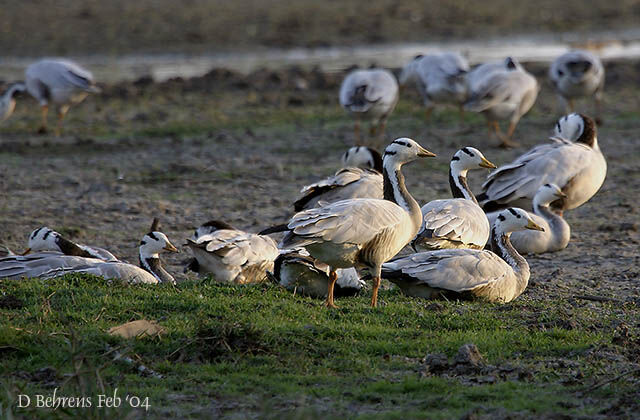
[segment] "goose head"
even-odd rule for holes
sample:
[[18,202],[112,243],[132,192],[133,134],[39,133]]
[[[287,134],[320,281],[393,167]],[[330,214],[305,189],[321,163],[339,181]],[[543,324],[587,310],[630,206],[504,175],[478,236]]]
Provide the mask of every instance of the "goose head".
[[395,140],[387,146],[384,152],[383,163],[384,167],[397,167],[415,160],[419,158],[430,157],[434,157],[437,155],[420,146],[414,139],[406,138],[399,138]]
[[478,149],[471,147],[464,147],[456,152],[451,159],[450,165],[451,173],[455,176],[465,176],[468,170],[485,168],[490,169],[496,169],[495,165],[485,158],[483,154]]
[[62,252],[58,242],[60,234],[47,227],[41,227],[31,232],[29,236],[28,247],[21,255],[26,255],[31,252],[52,251]]
[[571,113],[560,118],[555,126],[555,137],[558,138],[579,143],[584,143],[591,147],[595,147],[597,144],[597,131],[595,123],[593,119],[583,114],[577,113]]
[[9,98],[14,99],[19,96],[24,92],[26,91],[26,85],[22,82],[14,82],[9,85],[6,90],[5,93]]
[[361,146],[356,146],[349,149],[341,156],[343,167],[349,167],[370,168],[382,173],[382,157],[378,151],[369,147]]
[[536,224],[530,217],[527,212],[519,208],[510,207],[504,210],[499,213],[494,223],[494,226],[497,234],[506,234],[517,231],[526,230],[532,230],[545,231],[542,227]]
[[514,70],[518,70],[522,69],[522,67],[520,63],[514,58],[509,56],[504,59],[504,63],[506,70],[510,71]]
[[206,235],[211,234],[219,230],[235,230],[234,227],[224,222],[216,220],[210,220],[197,228],[193,234],[191,239],[195,240],[200,237]]
[[164,233],[156,231],[150,232],[144,235],[140,243],[139,251],[141,260],[155,259],[159,258],[159,253],[164,250],[172,252],[179,252],[177,248],[172,244]]
[[541,186],[536,193],[533,200],[533,207],[535,208],[541,206],[547,206],[558,199],[562,199],[567,197],[557,185],[552,183],[548,183]]

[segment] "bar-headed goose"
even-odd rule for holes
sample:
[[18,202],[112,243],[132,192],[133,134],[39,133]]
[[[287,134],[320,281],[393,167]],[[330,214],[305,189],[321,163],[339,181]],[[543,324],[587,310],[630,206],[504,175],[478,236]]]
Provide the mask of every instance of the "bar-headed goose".
[[510,208],[500,212],[492,228],[492,251],[484,250],[462,249],[439,250],[414,254],[399,258],[384,264],[381,271],[385,278],[397,284],[408,295],[426,298],[435,298],[443,296],[482,298],[492,302],[506,303],[515,299],[526,289],[530,275],[529,266],[526,260],[511,245],[509,238],[511,232],[526,229],[543,230],[528,215],[523,209]]
[[[296,293],[315,298],[326,298],[328,294],[328,283],[330,270],[329,266],[313,258],[305,250],[292,250],[281,253],[276,259],[274,265],[273,278],[283,287]],[[352,296],[356,294],[364,287],[365,283],[359,276],[355,268],[336,269],[337,278],[334,290],[334,296]]]
[[[537,225],[542,227],[545,231],[534,231],[528,230],[515,232],[511,235],[510,239],[513,246],[520,254],[533,254],[549,252],[555,252],[566,248],[570,239],[570,227],[563,217],[553,212],[549,209],[549,204],[557,200],[565,198],[565,195],[556,184],[545,184],[540,187],[533,200],[533,213],[529,213],[529,216]],[[486,215],[492,225],[500,212],[492,212]]]
[[417,56],[408,64],[404,67],[399,78],[401,86],[414,81],[427,109],[427,118],[432,112],[434,107],[438,104],[452,104],[460,106],[467,100],[468,91],[465,77],[470,68],[467,60],[457,53],[446,52]]
[[23,256],[31,252],[48,251],[60,252],[66,255],[90,258],[96,258],[105,261],[118,261],[118,259],[110,252],[102,248],[78,244],[66,238],[57,232],[47,227],[41,227],[31,232],[28,242],[28,248],[24,251]]
[[15,108],[16,101],[16,97],[26,90],[25,84],[21,82],[17,82],[9,85],[3,94],[0,98],[0,122],[4,121],[9,118],[12,114]]
[[[539,86],[535,77],[522,68],[515,60],[511,60],[514,68],[508,68],[502,71],[493,71],[486,77],[478,80],[475,90],[470,92],[470,97],[463,107],[467,110],[484,114],[490,127],[501,141],[500,147],[510,147],[518,144],[511,140],[516,127],[521,117],[529,111],[535,102],[539,90]],[[500,130],[498,120],[509,120],[509,127],[505,136]]]
[[481,88],[487,78],[491,77],[494,73],[499,72],[517,70],[521,68],[516,60],[510,57],[508,57],[503,60],[483,63],[476,66],[468,72],[466,78],[469,92],[478,92]]
[[340,201],[297,213],[288,223],[289,231],[280,243],[282,248],[305,247],[311,256],[331,266],[330,272],[326,305],[334,308],[334,288],[337,277],[336,269],[363,266],[371,268],[374,281],[371,304],[374,308],[377,304],[377,294],[380,282],[380,271],[382,263],[395,255],[414,238],[420,227],[422,218],[419,206],[406,189],[401,169],[402,165],[423,157],[436,156],[413,140],[406,138],[398,138],[386,148],[383,159],[384,199],[353,199]]
[[206,223],[197,229],[193,236],[187,239],[187,245],[191,250],[196,260],[186,267],[201,274],[212,273],[215,281],[228,283],[243,284],[262,282],[267,278],[267,271],[273,271],[273,264],[279,253],[277,246],[274,240],[269,237],[237,230],[227,223],[213,220]]
[[601,103],[604,85],[604,78],[605,74],[603,65],[599,58],[591,52],[580,50],[575,50],[566,53],[558,57],[553,61],[549,70],[549,76],[553,84],[557,91],[559,99],[562,103],[566,112],[570,113],[574,111],[574,100],[580,97],[593,96],[595,100],[596,111],[595,113],[597,122],[601,115]]
[[75,63],[65,59],[43,59],[28,66],[25,73],[26,90],[39,102],[42,112],[42,121],[39,132],[44,134],[47,130],[47,121],[48,105],[53,104],[57,105],[58,121],[56,129],[56,135],[60,135],[63,119],[71,105],[82,102],[89,93],[99,93],[100,89],[95,84],[92,74]]
[[489,175],[482,187],[483,191],[477,198],[484,210],[488,212],[509,206],[518,206],[531,211],[533,197],[542,185],[549,183],[557,184],[566,196],[551,203],[552,209],[560,214],[565,210],[576,208],[586,202],[598,191],[605,179],[607,167],[605,159],[598,145],[596,126],[592,119],[582,114],[574,113],[563,117],[557,122],[552,142],[534,147],[511,163],[500,167]]
[[38,252],[27,255],[22,255],[0,258],[0,278],[10,278],[14,279],[27,278],[52,278],[73,273],[83,273],[95,275],[108,279],[119,279],[131,283],[143,283],[156,284],[160,282],[175,283],[175,279],[162,267],[159,257],[159,253],[164,250],[175,252],[179,252],[170,242],[166,235],[158,231],[145,234],[140,242],[139,253],[139,259],[140,267],[120,261],[103,261],[99,259],[48,251]]
[[384,69],[368,69],[366,70],[355,70],[349,73],[343,81],[340,88],[339,99],[341,106],[347,110],[355,119],[354,131],[356,144],[360,144],[360,120],[371,120],[370,136],[378,134],[383,137],[386,120],[396,106],[399,96],[399,89],[396,79],[392,73]]
[[464,248],[483,249],[488,240],[490,233],[490,226],[486,216],[468,185],[466,178],[468,170],[485,168],[494,169],[495,165],[487,160],[480,151],[472,147],[465,147],[455,153],[450,162],[449,181],[453,198],[436,200],[430,202],[422,207],[423,221],[420,231],[412,243],[412,247],[418,251],[451,248]]

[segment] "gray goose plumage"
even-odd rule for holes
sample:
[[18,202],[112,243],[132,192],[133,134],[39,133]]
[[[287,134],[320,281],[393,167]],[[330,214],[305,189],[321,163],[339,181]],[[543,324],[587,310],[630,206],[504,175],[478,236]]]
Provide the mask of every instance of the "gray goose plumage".
[[592,119],[582,114],[575,113],[562,117],[556,124],[553,142],[536,146],[509,164],[501,166],[490,174],[482,187],[483,192],[476,197],[486,212],[494,211],[509,206],[519,206],[531,212],[533,197],[542,185],[549,183],[557,184],[567,197],[554,201],[551,205],[552,209],[560,214],[565,210],[574,209],[587,201],[599,190],[606,176],[607,164],[598,144],[596,126]]
[[17,82],[9,85],[3,94],[0,98],[0,122],[7,120],[12,114],[15,108],[16,101],[16,97],[26,90],[25,84],[21,82]]
[[27,255],[17,255],[0,258],[0,278],[16,279],[27,278],[40,278],[47,279],[73,273],[82,273],[95,275],[108,279],[116,279],[134,284],[139,283],[154,284],[167,282],[175,283],[174,278],[162,266],[158,254],[163,250],[179,252],[162,232],[148,232],[141,240],[139,250],[139,259],[140,267],[120,261],[105,261],[95,258],[84,257],[75,255],[66,255],[60,252],[42,251]]
[[[540,187],[533,200],[533,213],[529,213],[529,216],[536,224],[544,229],[544,231],[533,231],[529,230],[514,232],[510,238],[512,244],[519,253],[525,255],[559,251],[567,247],[570,240],[570,226],[560,215],[556,214],[549,209],[549,205],[556,200],[565,198],[566,196],[556,184],[545,184]],[[500,212],[491,212],[486,215],[492,225]]]
[[267,271],[273,271],[273,264],[279,253],[277,246],[274,240],[266,236],[241,231],[224,222],[212,220],[199,227],[191,238],[187,238],[187,244],[196,259],[186,267],[201,274],[212,273],[215,281],[228,283],[241,284],[258,283],[267,279]]
[[509,240],[510,232],[525,229],[542,230],[528,216],[524,209],[510,208],[499,213],[492,228],[492,251],[467,249],[449,249],[418,253],[398,258],[384,264],[382,268],[383,277],[397,284],[408,295],[426,298],[436,298],[442,296],[481,298],[493,302],[505,303],[514,300],[526,289],[530,275],[529,265],[525,259],[514,249]]
[[455,153],[450,162],[449,181],[453,198],[447,199],[433,200],[422,207],[423,222],[417,236],[412,242],[412,247],[418,251],[452,248],[464,248],[483,249],[487,242],[490,234],[490,226],[486,216],[468,185],[466,179],[468,170],[485,168],[492,169],[497,168],[494,164],[488,161],[480,151],[472,147],[465,147]]
[[361,266],[369,267],[372,271],[374,282],[371,304],[374,308],[377,304],[377,294],[380,282],[380,270],[382,263],[395,255],[416,235],[421,223],[421,214],[419,206],[406,189],[401,169],[402,165],[423,157],[435,156],[413,140],[406,138],[398,138],[386,148],[383,159],[384,199],[358,199],[344,200],[300,212],[293,216],[288,225],[289,231],[280,244],[281,248],[305,247],[311,256],[330,266],[330,272],[326,305],[334,308],[334,288],[337,277],[335,269]]
[[99,93],[100,89],[95,84],[92,74],[72,61],[63,59],[42,59],[28,66],[25,72],[25,80],[27,91],[39,102],[42,112],[42,121],[39,132],[43,133],[47,131],[47,119],[48,107],[51,103],[56,105],[58,114],[58,124],[56,128],[56,135],[60,135],[63,120],[71,105],[82,102],[89,93]]

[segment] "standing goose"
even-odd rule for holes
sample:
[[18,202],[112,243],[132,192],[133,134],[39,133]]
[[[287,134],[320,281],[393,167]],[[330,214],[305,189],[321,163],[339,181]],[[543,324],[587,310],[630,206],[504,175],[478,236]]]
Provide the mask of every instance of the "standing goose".
[[0,122],[4,121],[10,117],[15,109],[16,99],[17,96],[26,90],[25,84],[21,82],[17,82],[9,85],[4,93],[0,98]]
[[468,92],[465,78],[469,68],[468,62],[458,53],[445,52],[417,56],[408,64],[404,67],[399,78],[400,84],[403,86],[412,81],[415,83],[424,101],[427,111],[427,118],[429,118],[436,104],[454,104],[460,107],[466,101]]
[[485,82],[485,80],[492,76],[494,73],[508,71],[517,70],[521,67],[517,61],[511,57],[506,57],[504,60],[492,62],[483,63],[475,67],[468,72],[466,76],[467,84],[469,92],[478,92],[482,87]]
[[[535,102],[539,89],[538,83],[534,76],[527,72],[515,60],[510,59],[511,67],[507,64],[507,69],[500,71],[493,71],[484,78],[477,78],[475,85],[475,90],[471,91],[469,99],[463,107],[467,110],[484,114],[490,127],[501,142],[500,147],[510,147],[518,145],[511,140],[516,127],[521,117],[529,111]],[[505,136],[501,131],[498,122],[500,120],[509,120],[509,127]]]
[[96,258],[105,261],[109,261],[113,262],[119,260],[112,253],[103,248],[93,247],[76,243],[66,238],[57,232],[47,227],[41,227],[31,232],[28,242],[28,247],[22,255],[25,255],[31,252],[48,251],[60,252],[66,255],[83,257],[88,258]]
[[42,111],[42,122],[38,132],[47,133],[47,119],[48,107],[51,102],[57,106],[58,122],[55,133],[59,137],[62,126],[62,122],[71,105],[82,102],[89,93],[99,93],[100,89],[95,84],[92,74],[75,63],[62,59],[43,59],[28,66],[25,73],[27,90],[40,104]]
[[68,255],[58,252],[45,251],[23,256],[19,255],[0,258],[0,278],[20,279],[25,278],[52,278],[73,273],[82,273],[95,275],[108,279],[119,279],[131,283],[143,283],[154,284],[167,282],[175,284],[175,279],[162,266],[158,254],[163,250],[174,252],[179,252],[170,242],[165,234],[156,231],[147,233],[141,240],[139,250],[139,259],[140,267],[120,261],[104,261],[99,259],[74,255]]
[[344,200],[300,212],[293,216],[288,225],[289,231],[281,242],[281,248],[292,248],[304,246],[311,256],[330,266],[330,271],[326,306],[334,307],[334,288],[337,278],[336,269],[363,266],[371,268],[374,280],[373,293],[371,301],[372,308],[377,305],[377,295],[380,282],[380,272],[382,263],[397,254],[418,232],[421,222],[420,207],[406,189],[401,166],[422,157],[436,156],[413,140],[406,138],[398,138],[386,148],[383,159],[384,199],[358,199]]
[[484,168],[494,169],[497,167],[487,160],[480,151],[472,147],[466,147],[457,151],[451,159],[449,174],[449,181],[453,198],[431,201],[422,207],[423,221],[420,231],[412,243],[413,248],[418,251],[451,248],[464,248],[483,249],[488,240],[490,233],[490,226],[486,216],[469,187],[466,178],[468,170]]
[[367,70],[355,70],[348,74],[341,85],[339,99],[341,106],[347,110],[355,119],[354,131],[356,145],[360,144],[360,119],[372,120],[370,135],[375,136],[377,132],[382,138],[387,118],[396,106],[399,96],[399,90],[397,82],[392,73],[383,69],[369,69]]
[[592,119],[582,114],[573,113],[563,117],[556,124],[553,142],[537,146],[520,156],[510,164],[504,165],[491,173],[483,185],[483,192],[477,198],[484,210],[488,212],[510,206],[518,206],[528,210],[532,210],[532,199],[541,186],[547,183],[553,183],[560,187],[566,196],[551,203],[552,209],[560,214],[565,210],[574,209],[587,201],[598,191],[606,176],[607,164],[598,144],[596,126]]
[[[530,230],[514,232],[510,238],[512,244],[519,254],[533,254],[549,252],[555,252],[566,248],[570,239],[570,226],[562,217],[552,212],[549,208],[550,203],[567,197],[556,184],[545,184],[540,187],[533,200],[533,213],[529,213],[529,216],[536,224],[544,229],[543,231],[530,231]],[[486,215],[492,225],[498,216],[500,212],[492,212]]]
[[227,223],[213,220],[206,223],[199,227],[191,238],[187,238],[187,245],[191,250],[195,258],[186,268],[201,273],[212,273],[215,280],[219,282],[243,284],[262,282],[267,278],[267,270],[272,271],[274,261],[279,253],[276,242],[269,237],[245,232],[234,228]]
[[511,246],[509,237],[511,232],[525,229],[542,230],[536,223],[532,221],[523,209],[509,208],[498,215],[492,229],[492,251],[484,250],[462,249],[439,250],[414,254],[399,258],[384,264],[382,268],[383,276],[396,284],[408,295],[426,298],[436,298],[440,296],[467,297],[482,298],[492,302],[507,303],[518,297],[527,287],[530,274],[528,262]]
[[549,72],[549,76],[553,84],[557,91],[559,99],[563,105],[566,112],[570,113],[574,111],[574,100],[580,97],[593,96],[595,100],[596,111],[595,113],[597,122],[601,116],[601,104],[604,85],[604,68],[599,58],[590,52],[581,50],[575,50],[566,53],[556,58],[551,65]]

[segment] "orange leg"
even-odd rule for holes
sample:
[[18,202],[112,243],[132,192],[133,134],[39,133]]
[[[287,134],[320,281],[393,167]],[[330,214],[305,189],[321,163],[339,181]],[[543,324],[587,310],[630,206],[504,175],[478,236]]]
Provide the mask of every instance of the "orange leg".
[[48,107],[47,105],[43,105],[42,107],[41,105],[41,125],[37,131],[37,133],[42,134],[46,134],[47,132],[47,121]]
[[67,110],[63,109],[61,109],[58,113],[58,120],[55,132],[55,134],[58,138],[61,134],[62,128],[62,124]]
[[373,278],[373,283],[374,281],[373,288],[373,289],[371,301],[371,307],[376,307],[377,305],[377,301],[378,291],[380,284],[380,277],[378,276]]
[[337,307],[334,302],[334,287],[337,280],[337,274],[335,270],[331,270],[329,275],[328,286],[328,292],[327,299],[325,303],[325,305],[329,308],[337,308]]

